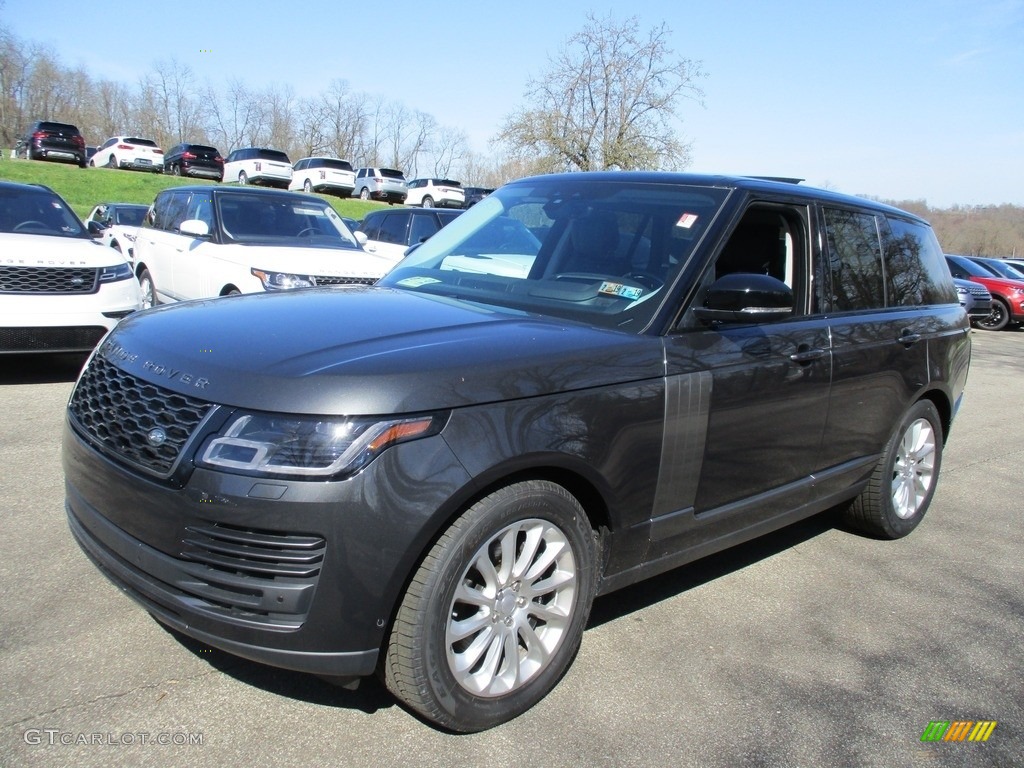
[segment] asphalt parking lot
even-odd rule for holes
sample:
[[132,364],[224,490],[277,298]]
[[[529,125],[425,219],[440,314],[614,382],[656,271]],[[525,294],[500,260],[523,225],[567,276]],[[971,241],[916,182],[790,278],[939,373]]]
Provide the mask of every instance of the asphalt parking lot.
[[[1021,416],[1024,399],[1024,332],[974,332],[974,358],[966,396],[944,456],[938,491],[926,520],[910,537],[894,542],[876,541],[842,530],[828,514],[597,601],[576,662],[554,692],[526,715],[486,733],[459,737],[437,731],[396,705],[374,679],[355,691],[339,689],[312,677],[279,671],[229,656],[166,630],[101,576],[74,544],[65,522],[59,440],[63,409],[82,357],[0,358],[0,585],[0,766],[266,765],[425,766],[1024,766],[1024,539],[1020,518]],[[986,742],[921,742],[931,721],[996,721]]]

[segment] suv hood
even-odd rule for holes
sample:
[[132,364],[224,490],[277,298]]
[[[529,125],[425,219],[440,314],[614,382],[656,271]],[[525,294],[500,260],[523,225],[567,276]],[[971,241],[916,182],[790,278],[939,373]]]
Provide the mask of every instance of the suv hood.
[[661,377],[664,373],[662,340],[557,320],[380,287],[301,290],[187,302],[137,313],[121,322],[97,352],[137,377],[172,390],[215,403],[268,411],[315,414],[371,415],[425,411],[534,396]]
[[57,267],[97,267],[113,265],[125,261],[120,253],[89,238],[68,237],[20,233],[0,233],[0,266]]

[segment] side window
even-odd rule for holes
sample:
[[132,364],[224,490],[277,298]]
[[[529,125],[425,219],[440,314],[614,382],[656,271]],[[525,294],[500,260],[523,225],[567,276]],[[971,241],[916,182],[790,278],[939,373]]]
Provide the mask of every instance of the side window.
[[186,219],[196,219],[204,222],[208,225],[210,233],[214,230],[212,197],[210,193],[204,193],[196,192],[192,194],[188,204]]
[[[794,298],[793,316],[801,316],[821,312],[820,280],[812,278],[810,243],[808,235],[808,208],[762,202],[752,204],[729,235],[714,262],[708,266],[691,307],[702,305],[707,291],[715,281],[726,275],[740,273],[769,275],[784,283],[793,290]],[[678,261],[679,255],[688,252],[690,245],[685,237],[687,229],[674,227],[666,245],[670,264]],[[682,319],[682,327],[707,328],[688,311]]]
[[824,212],[828,249],[829,269],[831,273],[832,308],[835,312],[885,308],[885,292],[878,224],[875,215],[839,209],[826,208]]
[[384,217],[380,229],[379,235],[377,239],[382,242],[398,244],[407,244],[406,237],[408,226],[409,214],[396,214]]
[[166,221],[168,208],[170,204],[171,192],[167,191],[159,194],[144,221],[144,226],[159,229],[164,229],[164,222]]
[[358,229],[364,233],[371,240],[379,240],[378,236],[379,232],[380,216],[375,216],[371,214],[365,217],[360,223]]
[[189,194],[175,191],[167,196],[167,204],[164,210],[164,214],[158,225],[159,228],[172,232],[176,232],[181,224],[186,218]]
[[412,218],[412,224],[409,242],[410,245],[420,242],[428,238],[438,231],[440,227],[435,219],[432,215],[414,215]]
[[949,275],[943,254],[933,231],[924,224],[889,217],[883,231],[886,284],[889,306],[908,306],[951,303],[957,303],[957,296]]

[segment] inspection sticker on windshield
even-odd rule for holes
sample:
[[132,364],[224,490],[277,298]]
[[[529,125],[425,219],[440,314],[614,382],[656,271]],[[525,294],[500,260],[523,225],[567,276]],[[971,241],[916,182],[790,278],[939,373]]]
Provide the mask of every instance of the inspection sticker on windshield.
[[429,284],[438,283],[442,282],[439,279],[425,276],[419,276],[402,279],[396,283],[401,286],[414,288]]
[[692,226],[697,222],[697,215],[692,213],[684,213],[677,222],[677,226],[686,229],[692,228]]
[[601,294],[613,295],[633,300],[639,299],[643,293],[643,289],[618,283],[605,281],[601,285],[598,290]]

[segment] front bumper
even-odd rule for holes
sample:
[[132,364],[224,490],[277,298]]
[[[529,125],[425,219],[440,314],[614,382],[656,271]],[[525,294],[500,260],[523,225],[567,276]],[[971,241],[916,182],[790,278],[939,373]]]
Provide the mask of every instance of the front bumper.
[[[82,549],[116,585],[166,624],[210,646],[265,664],[317,674],[341,677],[371,675],[405,581],[440,521],[438,510],[456,487],[468,479],[440,436],[390,448],[356,477],[337,482],[267,480],[195,468],[180,489],[143,477],[97,452],[66,423],[63,445],[67,514],[71,530]],[[415,488],[414,498],[402,498],[395,487]]]

